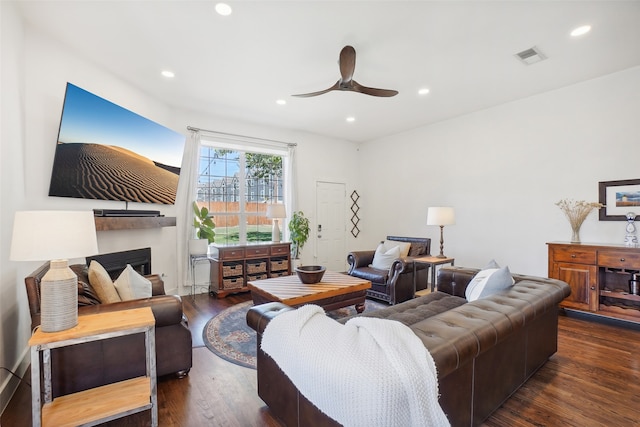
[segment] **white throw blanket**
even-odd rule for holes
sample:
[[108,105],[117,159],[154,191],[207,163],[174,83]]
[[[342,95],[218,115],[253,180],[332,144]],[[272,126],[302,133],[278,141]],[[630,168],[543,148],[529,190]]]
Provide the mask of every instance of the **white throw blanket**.
[[308,305],[276,316],[266,327],[262,339],[262,350],[271,356],[302,394],[324,413],[345,426],[381,427],[400,426],[449,426],[449,422],[438,403],[438,388],[436,368],[433,359],[420,340],[408,327],[399,322],[382,319],[361,317],[353,318],[343,325],[326,316],[323,308],[313,305]]

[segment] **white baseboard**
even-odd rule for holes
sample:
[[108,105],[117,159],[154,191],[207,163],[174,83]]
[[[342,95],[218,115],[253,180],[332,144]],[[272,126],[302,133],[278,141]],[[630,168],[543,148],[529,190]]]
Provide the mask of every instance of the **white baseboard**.
[[[14,376],[4,371],[7,377],[0,386],[0,414],[3,412],[13,396],[18,387],[20,380]],[[19,361],[12,367],[10,369],[22,378],[24,378],[25,373],[30,363],[30,347],[25,348]],[[30,379],[26,380],[30,383]]]

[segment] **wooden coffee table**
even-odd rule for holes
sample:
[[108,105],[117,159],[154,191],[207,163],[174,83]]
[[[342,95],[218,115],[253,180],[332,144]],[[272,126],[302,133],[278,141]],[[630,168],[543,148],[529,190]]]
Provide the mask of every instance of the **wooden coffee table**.
[[285,276],[247,282],[255,305],[270,302],[280,302],[293,307],[298,307],[305,304],[316,304],[328,311],[347,306],[354,305],[357,313],[364,312],[366,291],[371,287],[371,282],[341,273],[326,271],[320,283],[314,284],[303,284],[296,275]]

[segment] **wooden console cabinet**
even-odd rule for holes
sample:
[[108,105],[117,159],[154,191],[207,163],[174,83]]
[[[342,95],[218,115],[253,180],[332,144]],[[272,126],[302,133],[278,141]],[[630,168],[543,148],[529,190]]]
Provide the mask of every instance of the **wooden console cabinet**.
[[631,247],[622,245],[606,244],[589,244],[558,242],[548,243],[548,274],[550,278],[558,279],[567,282],[571,288],[571,295],[564,300],[560,305],[565,308],[578,310],[615,318],[640,322],[640,295],[634,295],[630,293],[629,282],[632,274],[640,272],[640,247]]
[[211,273],[210,294],[220,297],[224,297],[230,294],[249,291],[247,281],[278,277],[291,274],[290,248],[291,242],[272,243],[268,242],[242,245],[211,247]]

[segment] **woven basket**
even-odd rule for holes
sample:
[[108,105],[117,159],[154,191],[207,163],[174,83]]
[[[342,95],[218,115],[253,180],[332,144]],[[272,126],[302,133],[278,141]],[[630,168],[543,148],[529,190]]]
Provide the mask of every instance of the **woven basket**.
[[242,277],[237,277],[239,278],[228,279],[224,279],[223,282],[223,289],[235,289],[242,288],[244,284],[244,281]]
[[224,265],[223,268],[223,277],[237,276],[241,276],[243,273],[243,265],[241,264],[233,264],[231,265]]
[[271,271],[276,271],[287,270],[288,268],[288,261],[286,260],[272,260],[271,263]]
[[266,262],[262,261],[264,262],[249,263],[248,262],[246,266],[247,268],[247,274],[264,273],[266,272]]

